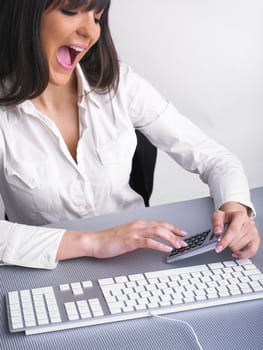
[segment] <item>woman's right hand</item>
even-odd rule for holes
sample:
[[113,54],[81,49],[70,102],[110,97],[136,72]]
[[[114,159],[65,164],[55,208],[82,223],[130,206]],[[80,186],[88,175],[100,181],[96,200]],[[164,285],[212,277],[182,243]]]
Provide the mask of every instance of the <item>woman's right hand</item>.
[[107,258],[119,255],[141,248],[149,248],[168,253],[174,248],[178,248],[188,245],[181,239],[188,234],[181,229],[165,222],[159,221],[137,221],[132,221],[132,222],[101,231],[87,233],[84,238],[84,243],[87,252],[86,256],[90,256],[98,258]]

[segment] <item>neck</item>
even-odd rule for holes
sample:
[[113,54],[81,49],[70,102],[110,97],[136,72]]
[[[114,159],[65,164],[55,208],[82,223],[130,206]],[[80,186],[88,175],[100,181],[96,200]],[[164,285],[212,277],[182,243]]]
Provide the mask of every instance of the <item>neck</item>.
[[77,80],[75,74],[73,74],[71,79],[66,85],[60,86],[55,85],[50,82],[46,88],[41,95],[34,99],[32,99],[32,101],[36,106],[37,107],[41,107],[47,110],[51,108],[55,108],[59,105],[60,105],[62,101],[68,101],[72,100],[77,101]]

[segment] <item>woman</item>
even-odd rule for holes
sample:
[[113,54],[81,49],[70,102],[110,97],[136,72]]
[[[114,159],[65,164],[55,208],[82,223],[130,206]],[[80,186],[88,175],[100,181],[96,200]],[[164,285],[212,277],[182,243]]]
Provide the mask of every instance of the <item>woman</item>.
[[206,136],[188,120],[182,116],[145,81],[124,64],[119,64],[108,26],[108,13],[111,0],[9,0],[0,5],[0,32],[2,45],[0,59],[1,103],[0,116],[1,135],[0,142],[0,162],[1,192],[9,222],[1,221],[0,258],[3,264],[11,264],[39,268],[54,268],[59,260],[85,256],[101,258],[116,256],[143,246],[165,252],[186,245],[182,239],[186,234],[182,229],[165,222],[137,221],[98,232],[79,232],[39,227],[47,223],[97,215],[143,206],[143,199],[129,187],[129,178],[133,154],[136,146],[135,127],[147,136],[153,144],[167,152],[185,169],[199,174],[202,180],[208,184],[216,206],[212,221],[215,233],[221,235],[225,223],[229,224],[227,232],[216,248],[217,253],[229,246],[236,258],[247,258],[253,256],[259,247],[259,235],[251,216],[255,212],[249,196],[247,181],[239,161],[225,149]]

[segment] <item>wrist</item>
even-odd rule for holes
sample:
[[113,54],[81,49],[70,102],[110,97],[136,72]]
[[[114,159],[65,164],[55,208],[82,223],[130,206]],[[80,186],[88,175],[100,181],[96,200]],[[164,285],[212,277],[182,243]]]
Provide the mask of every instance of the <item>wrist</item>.
[[227,202],[223,204],[219,209],[225,212],[232,212],[237,211],[242,212],[248,216],[250,217],[251,215],[251,208],[247,207],[247,206],[242,204],[238,202]]
[[84,253],[83,256],[90,257],[94,257],[94,245],[95,243],[94,238],[92,232],[82,232],[82,234],[80,238],[80,244]]
[[77,231],[66,231],[60,243],[57,253],[56,259],[57,261],[81,257],[86,256],[92,256],[91,251],[92,245],[90,241],[90,236],[87,232]]

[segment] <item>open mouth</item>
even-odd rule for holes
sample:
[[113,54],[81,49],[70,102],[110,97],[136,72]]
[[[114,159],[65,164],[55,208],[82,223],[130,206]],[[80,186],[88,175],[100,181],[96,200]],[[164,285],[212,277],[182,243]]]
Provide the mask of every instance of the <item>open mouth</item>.
[[82,48],[70,46],[62,46],[58,49],[57,54],[57,59],[60,65],[64,67],[64,68],[71,69],[76,61],[76,57],[82,52],[85,50]]

